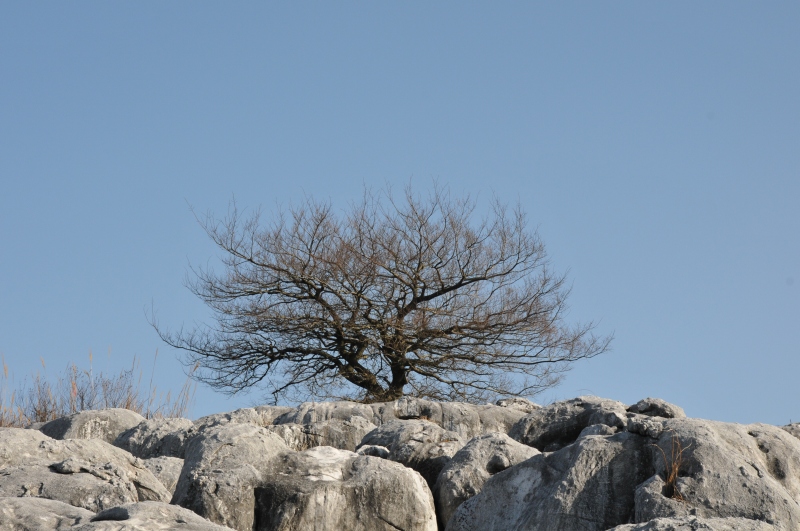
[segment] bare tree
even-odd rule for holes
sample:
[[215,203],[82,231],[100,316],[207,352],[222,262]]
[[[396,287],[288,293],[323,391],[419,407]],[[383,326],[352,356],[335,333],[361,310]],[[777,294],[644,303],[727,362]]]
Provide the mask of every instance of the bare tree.
[[571,362],[606,352],[610,339],[592,335],[593,324],[569,326],[564,323],[566,290],[563,276],[554,275],[548,267],[545,250],[536,232],[529,230],[521,208],[510,209],[495,201],[488,216],[476,221],[475,202],[468,198],[454,199],[440,186],[423,199],[409,189],[398,199],[389,190],[375,193],[366,190],[361,201],[339,216],[329,204],[308,199],[299,206],[280,211],[264,224],[259,213],[244,218],[233,204],[228,216],[220,221],[208,215],[200,224],[223,253],[224,273],[196,269],[187,286],[213,310],[215,325],[171,332],[153,323],[164,341],[188,353],[188,362],[204,368],[196,376],[202,381],[232,394],[257,385],[266,386],[277,399],[346,398],[369,402],[394,400],[406,394],[442,400],[478,401],[508,395],[532,395],[556,384]]

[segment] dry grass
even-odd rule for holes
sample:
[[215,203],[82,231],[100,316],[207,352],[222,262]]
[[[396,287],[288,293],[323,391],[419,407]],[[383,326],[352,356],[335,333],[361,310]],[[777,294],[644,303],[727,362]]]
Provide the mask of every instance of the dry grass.
[[679,472],[683,462],[683,453],[692,446],[683,447],[679,438],[673,433],[671,440],[670,456],[668,457],[666,452],[658,445],[653,445],[659,450],[662,455],[665,467],[665,473],[664,482],[665,480],[664,494],[666,497],[680,501],[686,501],[685,498],[678,488],[677,481],[679,476]]
[[[176,417],[186,417],[192,404],[196,387],[191,377],[197,366],[189,374],[179,392],[173,397],[171,391],[162,394],[153,384],[153,376],[158,355],[156,351],[149,387],[145,391],[141,385],[142,377],[139,360],[135,357],[130,368],[111,375],[101,373],[95,374],[92,368],[92,355],[90,351],[89,360],[89,369],[82,369],[73,363],[68,365],[65,372],[52,381],[38,372],[24,381],[20,388],[11,390],[8,366],[3,357],[2,362],[3,374],[0,380],[0,427],[24,427],[37,422],[45,422],[81,411],[109,408],[125,408],[136,412],[147,418]],[[41,359],[42,369],[46,371],[45,362]]]

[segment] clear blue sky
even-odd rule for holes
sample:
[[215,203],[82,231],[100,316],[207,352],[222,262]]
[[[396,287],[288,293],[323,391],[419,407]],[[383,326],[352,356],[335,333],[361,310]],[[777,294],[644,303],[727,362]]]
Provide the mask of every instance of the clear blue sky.
[[[800,2],[304,2],[112,2],[0,2],[0,350],[18,382],[45,360],[51,376],[71,362],[86,366],[92,349],[95,370],[118,371],[138,355],[147,374],[157,348],[156,385],[177,390],[184,380],[182,366],[149,326],[145,312],[153,305],[161,321],[173,326],[208,319],[208,311],[182,284],[189,265],[215,264],[217,254],[188,208],[223,214],[231,197],[247,209],[296,201],[309,193],[343,207],[367,186],[413,182],[424,188],[435,177],[456,191],[521,203],[540,232],[556,268],[568,272],[572,287],[570,321],[599,320],[598,333],[615,333],[613,352],[575,366],[561,386],[537,398],[540,403],[590,393],[631,403],[653,395],[681,405],[689,415],[729,421],[784,424],[800,415]],[[229,399],[201,386],[193,417],[257,403],[258,394]]]

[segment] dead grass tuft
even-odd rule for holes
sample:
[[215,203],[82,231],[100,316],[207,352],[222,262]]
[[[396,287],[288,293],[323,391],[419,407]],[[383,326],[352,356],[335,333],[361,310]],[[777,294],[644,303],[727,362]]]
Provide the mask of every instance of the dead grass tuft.
[[[111,408],[122,408],[134,411],[147,418],[186,417],[193,402],[196,385],[190,378],[197,369],[197,365],[191,370],[179,392],[173,397],[171,392],[161,393],[153,384],[153,379],[151,375],[149,388],[145,391],[141,385],[142,375],[139,360],[135,356],[130,368],[121,370],[118,374],[95,374],[92,368],[92,355],[90,351],[89,358],[89,369],[82,369],[73,363],[67,366],[66,371],[52,382],[39,371],[23,383],[19,389],[10,390],[9,370],[4,358],[2,359],[3,373],[0,383],[0,427],[24,427],[36,422],[46,422],[81,411]],[[156,352],[153,369],[154,374],[158,353]],[[42,358],[42,371],[47,369]]]
[[665,478],[664,476],[665,485],[663,494],[669,498],[684,502],[687,501],[680,491],[677,484],[680,469],[683,462],[683,453],[692,446],[683,447],[679,438],[674,433],[671,438],[671,445],[669,458],[665,451],[659,445],[653,444],[659,451],[662,455],[665,467]]

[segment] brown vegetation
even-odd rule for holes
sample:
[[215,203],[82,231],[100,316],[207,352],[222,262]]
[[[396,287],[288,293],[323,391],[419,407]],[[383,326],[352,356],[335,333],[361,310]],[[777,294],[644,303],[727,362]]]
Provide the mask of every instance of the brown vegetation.
[[494,202],[488,216],[476,220],[476,203],[469,198],[454,199],[438,185],[428,198],[420,198],[409,189],[400,199],[390,193],[365,193],[362,201],[339,216],[329,204],[308,199],[300,205],[278,213],[264,226],[258,213],[245,219],[233,208],[222,222],[209,217],[200,223],[223,253],[224,273],[200,269],[188,287],[214,311],[215,325],[174,333],[152,322],[167,344],[188,352],[188,362],[203,367],[196,377],[214,387],[232,393],[264,384],[276,400],[288,394],[290,399],[341,398],[370,402],[392,400],[407,394],[440,400],[483,401],[497,396],[532,395],[555,384],[571,362],[606,352],[610,339],[592,336],[593,324],[569,326],[563,322],[568,292],[564,277],[550,271],[543,243],[528,226],[524,212]]
[[[171,392],[160,393],[151,381],[146,392],[142,387],[142,372],[135,357],[130,368],[111,375],[102,373],[94,374],[92,369],[81,369],[74,363],[68,365],[65,372],[52,381],[38,372],[22,383],[21,387],[14,389],[9,388],[9,369],[3,357],[3,375],[0,381],[0,427],[24,427],[36,422],[45,422],[81,411],[108,408],[125,408],[136,412],[147,418],[172,417],[187,417],[196,387],[188,376],[179,393],[173,397]],[[47,369],[42,359],[42,370]],[[90,352],[90,367],[93,358]]]

